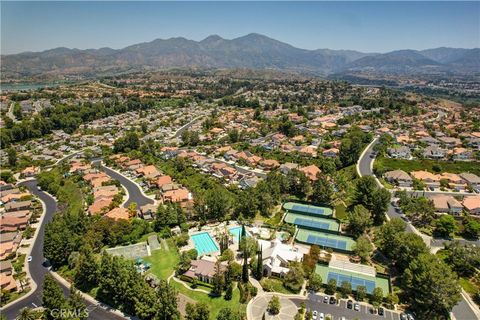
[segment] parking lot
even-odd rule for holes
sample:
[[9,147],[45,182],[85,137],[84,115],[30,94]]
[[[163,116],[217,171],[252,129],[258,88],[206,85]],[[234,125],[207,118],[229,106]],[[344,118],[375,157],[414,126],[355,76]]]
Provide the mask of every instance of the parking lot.
[[297,299],[292,299],[298,308],[302,302],[305,302],[308,311],[313,311],[315,310],[319,313],[324,313],[325,316],[330,315],[332,320],[339,320],[343,317],[347,320],[359,319],[364,320],[380,320],[380,319],[397,320],[401,319],[399,313],[385,309],[385,314],[381,316],[377,314],[371,314],[372,306],[365,303],[360,303],[360,310],[356,311],[352,309],[347,308],[347,299],[342,299],[335,304],[324,303],[323,300],[325,295],[321,294],[309,294],[307,300]]

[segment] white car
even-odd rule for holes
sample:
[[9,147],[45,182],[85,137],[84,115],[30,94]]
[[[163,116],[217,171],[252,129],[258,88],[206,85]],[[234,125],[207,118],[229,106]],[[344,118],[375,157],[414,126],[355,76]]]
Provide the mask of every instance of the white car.
[[30,262],[31,262],[33,258],[31,257],[33,256],[28,256],[27,261]]
[[320,313],[319,316],[319,320],[324,320],[324,313]]
[[356,311],[360,311],[360,307],[359,303],[355,303],[354,306],[354,310]]
[[316,310],[314,311],[313,311],[312,315],[312,319],[315,320],[317,319],[317,314],[318,314]]

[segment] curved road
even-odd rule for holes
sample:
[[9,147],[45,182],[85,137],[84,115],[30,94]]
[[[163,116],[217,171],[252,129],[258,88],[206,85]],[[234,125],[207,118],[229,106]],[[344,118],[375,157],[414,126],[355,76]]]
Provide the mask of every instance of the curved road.
[[96,165],[99,165],[102,170],[109,176],[113,179],[117,180],[127,189],[128,193],[128,198],[123,207],[128,207],[129,204],[133,202],[137,203],[137,207],[143,206],[147,204],[154,204],[154,200],[144,195],[142,191],[138,185],[123,175],[101,164],[101,160],[94,160],[92,163]]
[[[55,199],[48,194],[37,189],[37,184],[36,180],[29,180],[20,184],[27,187],[30,192],[42,200],[45,204],[45,216],[39,228],[40,228],[38,235],[34,242],[31,254],[32,258],[29,269],[33,282],[37,283],[37,288],[27,298],[19,300],[6,308],[1,310],[1,314],[9,320],[15,319],[18,315],[21,309],[27,307],[34,308],[42,305],[42,286],[45,275],[50,271],[43,265],[44,259],[43,250],[45,225],[52,219],[57,210],[57,204]],[[104,309],[84,299],[89,311],[89,315],[88,319],[100,320],[105,319],[125,319]],[[66,297],[69,293],[69,287],[59,283]]]
[[[360,176],[373,175],[372,169],[375,158],[373,150],[374,145],[378,142],[375,139],[374,142],[370,144],[362,155],[358,162],[358,169]],[[474,320],[479,319],[474,311],[465,298],[462,293],[461,299],[453,309],[452,312],[457,320]],[[390,203],[386,214],[390,219],[395,218],[401,218],[400,214],[396,212],[395,208],[391,204]],[[440,239],[432,239],[429,246],[443,246],[444,243],[448,242],[448,240]],[[413,226],[408,222],[406,225],[406,232],[412,232],[417,233]],[[460,240],[460,242],[467,242],[472,243],[477,245],[480,244],[480,241],[474,241]],[[414,191],[410,193],[418,194],[419,193]],[[380,187],[384,187],[380,183]]]

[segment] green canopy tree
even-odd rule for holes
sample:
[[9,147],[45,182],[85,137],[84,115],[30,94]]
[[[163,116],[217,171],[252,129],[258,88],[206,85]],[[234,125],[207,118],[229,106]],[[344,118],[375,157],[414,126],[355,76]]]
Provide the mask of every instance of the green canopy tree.
[[428,253],[424,253],[412,260],[405,272],[404,277],[404,285],[407,293],[405,296],[409,298],[412,307],[422,319],[437,319],[448,314],[460,299],[460,289],[457,277],[450,267],[440,260],[435,256]]
[[448,215],[443,215],[438,219],[435,222],[435,227],[434,232],[438,235],[445,237],[450,237],[457,229],[457,225],[454,217],[450,215],[446,214]]
[[42,305],[45,309],[44,315],[46,319],[56,319],[55,312],[57,310],[61,310],[67,307],[67,303],[64,297],[63,292],[61,288],[51,275],[47,274],[44,279],[43,286]]
[[361,258],[362,262],[367,262],[373,250],[373,246],[370,241],[368,237],[367,237],[363,235],[358,238],[354,247],[354,252]]
[[334,192],[332,184],[326,179],[326,176],[320,174],[317,178],[318,178],[314,183],[312,189],[312,193],[311,197],[312,201],[318,203],[329,204],[332,200],[333,194]]
[[359,204],[354,207],[352,212],[349,213],[349,221],[348,230],[353,236],[357,237],[364,233],[368,230],[373,223],[370,211],[363,206]]

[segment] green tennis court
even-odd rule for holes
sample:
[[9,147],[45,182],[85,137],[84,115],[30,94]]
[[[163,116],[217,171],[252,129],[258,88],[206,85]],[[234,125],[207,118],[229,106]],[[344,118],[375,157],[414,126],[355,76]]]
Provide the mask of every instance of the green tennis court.
[[338,232],[340,227],[339,223],[336,220],[310,216],[291,212],[289,212],[285,217],[284,221],[288,223],[294,224],[300,227],[312,229],[317,230],[325,230]]
[[349,237],[322,232],[304,229],[299,229],[296,236],[296,240],[300,242],[318,246],[331,248],[334,250],[345,252],[351,252],[355,243],[353,239]]
[[312,216],[332,216],[333,212],[331,208],[311,205],[292,202],[286,202],[283,206],[284,209],[289,211],[290,212],[294,212]]
[[341,283],[344,281],[350,282],[352,285],[352,289],[356,290],[357,287],[362,285],[366,287],[367,293],[371,294],[376,287],[382,288],[383,293],[385,297],[389,294],[390,290],[389,282],[387,278],[376,277],[350,271],[334,268],[324,265],[318,264],[316,267],[315,272],[320,275],[324,284],[327,284],[329,279],[335,279],[337,282],[337,287],[341,287]]

